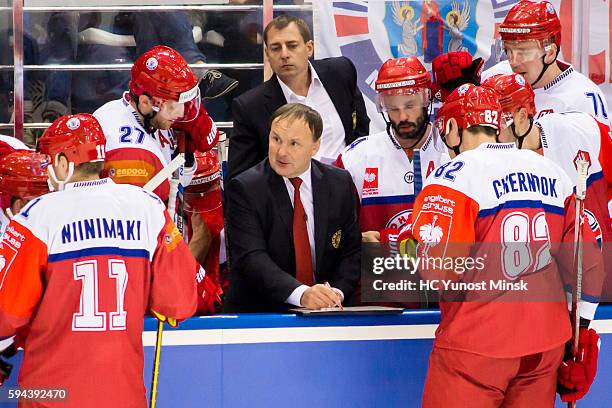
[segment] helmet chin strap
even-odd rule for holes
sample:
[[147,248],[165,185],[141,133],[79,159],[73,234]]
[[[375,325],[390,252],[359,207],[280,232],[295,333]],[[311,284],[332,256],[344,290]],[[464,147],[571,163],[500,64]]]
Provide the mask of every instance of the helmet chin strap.
[[536,80],[531,83],[530,84],[535,87],[535,84],[539,82],[549,67],[556,62],[556,58],[558,57],[558,51],[557,51],[555,59],[552,63],[547,63],[545,62],[546,52],[541,58],[541,62],[542,60],[543,67],[539,75]]
[[146,131],[150,134],[153,134],[155,130],[155,126],[154,128],[151,123],[152,119],[156,116],[157,112],[154,108],[152,112],[148,114],[144,114],[141,110],[139,106],[139,97],[136,97],[136,104],[135,102],[137,112],[140,114],[143,119],[143,126]]
[[[47,180],[49,187],[50,191],[56,191],[52,181],[57,184],[57,191],[63,191],[65,187],[65,184],[69,182],[72,177],[74,173],[74,163],[69,161],[68,168],[68,173],[65,179],[60,181],[57,177],[54,170],[53,166],[48,166],[47,170],[48,172],[48,180]],[[59,165],[58,164],[59,154],[55,157],[55,166]]]
[[444,135],[439,135],[446,146],[446,147],[452,150],[455,154],[457,156],[461,153],[460,151],[460,147],[462,143],[462,133],[463,129],[459,128],[458,131],[459,142],[460,143],[455,146],[450,146],[447,142],[445,134],[448,133],[449,129],[450,122],[448,122],[446,127],[446,131]]
[[514,136],[517,140],[519,150],[520,149],[522,149],[522,144],[523,146],[524,139],[531,131],[533,127],[534,121],[532,117],[530,117],[529,120],[530,122],[528,130],[523,134],[521,135],[517,135],[516,130],[516,129],[514,121],[511,125],[511,128]]
[[7,207],[5,210],[5,212],[9,219],[12,220],[14,218],[14,214],[12,212],[10,207]]

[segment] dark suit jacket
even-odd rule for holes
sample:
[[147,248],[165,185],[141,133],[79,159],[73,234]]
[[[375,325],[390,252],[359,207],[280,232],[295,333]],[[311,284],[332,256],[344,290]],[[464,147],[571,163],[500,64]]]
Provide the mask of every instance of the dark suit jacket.
[[[269,80],[234,99],[232,104],[233,128],[231,132],[228,163],[229,178],[231,178],[257,164],[268,155],[268,142],[270,127],[270,117],[275,110],[287,103],[277,78],[275,74]],[[369,122],[363,97],[356,84],[357,76],[355,68],[351,61],[345,57],[336,57],[311,62],[330,98],[333,103],[345,129],[345,141],[347,146],[357,138],[369,134]],[[324,115],[324,111],[319,114]]]
[[[295,260],[292,233],[293,209],[286,186],[282,178],[272,170],[267,159],[231,180],[228,187],[228,230],[232,260],[230,288],[226,297],[224,312],[281,312],[293,307],[284,302],[301,283],[295,277]],[[360,274],[360,254],[361,236],[355,210],[355,197],[350,174],[344,170],[332,167],[312,159],[311,171],[315,224],[316,269],[315,278],[317,283],[329,282],[333,286],[343,291],[346,300],[353,294]]]

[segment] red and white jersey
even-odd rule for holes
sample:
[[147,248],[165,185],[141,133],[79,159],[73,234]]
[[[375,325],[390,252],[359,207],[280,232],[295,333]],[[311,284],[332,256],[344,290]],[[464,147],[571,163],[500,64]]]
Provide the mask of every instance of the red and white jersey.
[[143,377],[142,327],[144,314],[151,309],[171,318],[186,319],[194,313],[196,306],[196,262],[158,197],[136,186],[116,184],[109,178],[93,181],[69,183],[64,191],[51,193],[33,200],[11,221],[0,246],[0,337],[10,336],[28,324],[30,329],[24,345],[25,352],[19,375],[19,383],[22,388],[66,388],[69,399],[62,407],[147,407]]
[[599,242],[612,242],[612,227],[608,210],[608,198],[609,190],[612,185],[612,141],[609,126],[598,121],[588,114],[580,112],[567,112],[565,113],[555,113],[541,117],[535,123],[540,129],[543,155],[564,169],[575,186],[578,176],[574,162],[580,156],[590,162],[588,174],[585,208],[589,222]]
[[[177,145],[176,138],[171,130],[157,130],[152,134],[147,133],[136,111],[129,103],[125,93],[123,98],[108,102],[96,110],[93,114],[100,123],[106,137],[105,173],[117,183],[137,185],[141,187],[170,162]],[[168,182],[166,181],[153,191],[166,203],[168,199],[170,187]],[[181,183],[184,187],[190,183],[196,168],[194,164],[193,168],[187,168],[183,170]]]
[[[501,358],[516,357],[549,350],[565,343],[571,335],[564,285],[571,278],[572,252],[574,225],[573,183],[561,168],[548,159],[532,151],[518,150],[514,144],[484,144],[476,149],[465,152],[438,168],[427,180],[414,205],[412,233],[419,242],[430,244],[429,253],[454,259],[469,256],[478,264],[479,257],[484,266],[473,268],[460,275],[451,274],[461,282],[490,284],[501,280],[512,282],[526,282],[528,292],[500,289],[493,299],[479,300],[480,291],[469,291],[463,300],[439,302],[442,315],[435,342],[437,346]],[[585,223],[583,231],[585,244],[582,316],[590,319],[594,317],[603,279],[603,262],[592,232]],[[443,275],[440,271],[422,272],[427,280],[441,279]]]
[[415,149],[412,162],[397,141],[385,131],[357,139],[341,153],[336,162],[338,166],[346,169],[351,175],[360,199],[360,227],[362,231],[381,230],[385,228],[402,228],[411,213],[415,197],[421,191],[425,178],[439,165],[450,160],[446,148],[440,140],[434,137],[433,132],[426,136],[423,146],[419,149]]
[[[596,84],[584,75],[577,71],[570,65],[564,62],[557,60],[562,73],[547,85],[540,88],[534,89],[535,97],[535,103],[537,112],[536,117],[541,117],[546,114],[554,112],[558,113],[574,111],[588,113],[604,123],[609,124],[608,107],[604,94]],[[482,81],[496,74],[511,74],[512,70],[507,60],[499,63],[482,73]]]

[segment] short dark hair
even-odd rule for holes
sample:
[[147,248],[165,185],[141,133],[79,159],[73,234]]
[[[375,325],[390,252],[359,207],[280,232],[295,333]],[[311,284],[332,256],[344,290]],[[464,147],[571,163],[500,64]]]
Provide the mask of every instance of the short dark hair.
[[478,125],[474,125],[476,126],[472,126],[467,129],[471,134],[483,133],[487,136],[490,137],[494,137],[498,135],[499,131],[496,129],[490,126]]
[[286,15],[282,15],[275,18],[265,27],[264,34],[264,42],[267,47],[268,43],[268,33],[270,29],[275,28],[278,30],[282,30],[292,23],[296,24],[301,36],[305,43],[312,40],[312,36],[309,28],[305,21],[297,17]]
[[301,103],[290,103],[282,106],[273,113],[270,119],[270,125],[276,120],[301,120],[305,122],[311,131],[313,138],[315,142],[319,140],[322,134],[323,126],[323,122],[319,113],[315,110]]
[[104,167],[104,161],[96,161],[94,162],[87,162],[79,164],[75,168],[75,172],[77,172],[81,175],[86,176],[84,175],[91,176],[99,176],[102,171]]

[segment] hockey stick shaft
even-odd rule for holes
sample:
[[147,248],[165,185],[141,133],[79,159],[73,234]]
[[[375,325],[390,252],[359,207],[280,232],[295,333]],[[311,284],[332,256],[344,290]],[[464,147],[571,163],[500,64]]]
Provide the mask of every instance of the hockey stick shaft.
[[[166,166],[151,179],[143,188],[152,191],[171,176],[170,181],[170,187],[168,212],[172,220],[176,212],[176,202],[180,181],[180,176],[179,171],[180,167],[184,165],[185,161],[184,153],[179,151],[179,154]],[[150,408],[155,408],[156,406],[159,371],[162,343],[164,322],[159,319],[157,329],[154,361],[150,401]],[[182,205],[179,204],[180,215],[182,217]],[[179,133],[180,138],[185,136]],[[184,232],[179,228],[181,234]]]
[[155,352],[153,371],[151,391],[150,394],[150,408],[156,408],[157,390],[161,349],[162,341],[163,327],[164,323],[160,320],[158,323]]
[[[578,175],[575,192],[575,210],[574,243],[574,251],[573,256],[574,262],[574,270],[576,273],[576,281],[572,295],[572,310],[571,314],[572,320],[573,339],[572,346],[572,358],[576,359],[578,352],[580,320],[580,301],[582,293],[583,257],[583,246],[582,231],[584,223],[584,203],[586,196],[586,185],[589,166],[590,162],[580,159],[575,162]],[[576,402],[568,402],[568,407],[572,408],[576,408]]]

